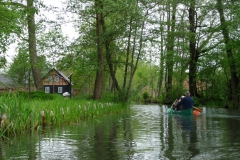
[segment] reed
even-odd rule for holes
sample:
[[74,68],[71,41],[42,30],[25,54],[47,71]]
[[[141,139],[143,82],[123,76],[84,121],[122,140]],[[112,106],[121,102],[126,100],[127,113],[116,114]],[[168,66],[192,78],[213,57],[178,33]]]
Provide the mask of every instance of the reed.
[[41,130],[49,126],[57,126],[74,123],[78,123],[81,121],[88,119],[93,119],[93,118],[110,114],[116,114],[120,112],[125,112],[127,105],[115,103],[105,103],[97,101],[91,101],[72,99],[68,99],[58,98],[51,100],[30,100],[22,99],[19,97],[0,97],[0,114],[1,120],[0,133],[0,137],[8,137],[11,135],[17,135],[27,131],[31,131],[32,132]]

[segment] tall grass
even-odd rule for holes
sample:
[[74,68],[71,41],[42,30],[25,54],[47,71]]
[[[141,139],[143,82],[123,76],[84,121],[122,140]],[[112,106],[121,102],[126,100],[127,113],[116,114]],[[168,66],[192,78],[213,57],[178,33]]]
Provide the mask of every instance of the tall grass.
[[67,98],[59,97],[58,96],[51,100],[31,99],[27,99],[22,97],[16,96],[2,96],[0,99],[0,117],[1,115],[0,137],[8,137],[11,135],[17,135],[28,131],[41,130],[48,126],[53,126],[69,124],[74,123],[78,123],[83,120],[87,119],[91,119],[95,117],[102,116],[110,114],[116,114],[124,111],[128,107],[124,104],[120,103],[105,103],[97,101],[72,99]]

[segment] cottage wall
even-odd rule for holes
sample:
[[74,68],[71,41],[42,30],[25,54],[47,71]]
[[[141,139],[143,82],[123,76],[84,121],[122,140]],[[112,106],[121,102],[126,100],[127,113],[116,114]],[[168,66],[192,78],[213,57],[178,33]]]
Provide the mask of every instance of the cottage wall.
[[[69,83],[63,78],[65,77],[62,77],[59,75],[58,74],[57,72],[53,71],[51,71],[48,75],[43,81],[43,85],[69,85]],[[57,76],[58,76],[59,76],[59,81],[57,82],[55,81],[57,80],[55,80]],[[52,80],[50,82],[49,77],[50,76],[52,76]]]
[[68,92],[69,93],[73,91],[70,91],[70,84],[68,80],[66,80],[66,76],[62,75],[55,70],[53,70],[55,69],[51,70],[43,81],[44,89],[45,92],[48,93],[52,93],[52,94],[54,93],[63,94],[64,92]]

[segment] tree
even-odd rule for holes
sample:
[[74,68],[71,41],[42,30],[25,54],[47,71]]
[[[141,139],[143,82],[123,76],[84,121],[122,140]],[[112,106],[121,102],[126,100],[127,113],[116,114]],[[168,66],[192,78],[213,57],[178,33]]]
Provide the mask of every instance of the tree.
[[[90,6],[87,10],[83,11],[82,16],[85,17],[95,17],[95,19],[91,18],[82,18],[86,21],[84,25],[88,24],[89,28],[85,27],[83,32],[90,28],[93,30],[95,26],[95,36],[92,31],[88,36],[92,36],[95,41],[93,43],[97,45],[90,45],[97,48],[95,50],[97,54],[97,61],[91,61],[96,63],[96,72],[94,92],[93,96],[96,100],[100,98],[104,83],[104,77],[107,76],[105,71],[107,69],[104,64],[107,63],[110,76],[113,83],[112,87],[113,87],[112,91],[116,91],[122,93],[123,99],[127,100],[129,97],[132,80],[137,67],[138,62],[141,57],[142,53],[143,40],[144,20],[141,14],[142,8],[139,7],[137,1],[130,1],[119,3],[120,7],[113,1],[109,0],[105,1],[94,1],[94,6]],[[123,88],[121,89],[117,79],[115,75],[117,67],[123,64],[122,60],[126,59],[124,64],[126,69],[124,80]],[[128,48],[125,52],[123,48],[127,45],[124,45],[125,41],[128,44],[126,48]],[[130,15],[126,11],[132,11]],[[127,56],[119,55],[126,53]],[[76,4],[74,4],[74,9],[76,9]],[[130,20],[132,22],[129,24]],[[126,34],[128,37],[127,39]]]
[[19,20],[21,18],[20,14],[22,13],[22,10],[19,10],[17,7],[8,5],[4,2],[0,2],[0,43],[0,68],[4,67],[5,66],[7,61],[5,55],[8,46],[14,42],[15,40],[12,35],[15,34],[15,35],[19,35],[21,32]]
[[230,80],[230,85],[229,89],[232,96],[233,97],[228,97],[230,101],[232,100],[234,105],[238,107],[240,103],[239,92],[240,94],[239,89],[240,87],[238,83],[239,83],[239,80],[236,65],[235,59],[233,54],[232,45],[231,47],[232,40],[230,37],[229,32],[225,18],[222,0],[217,0],[217,2],[216,7],[220,17],[220,21],[221,29],[224,40],[226,52],[229,63],[230,71],[231,75]]
[[104,19],[102,11],[103,11],[103,5],[104,5],[102,0],[95,0],[95,4],[96,16],[96,32],[97,40],[96,38],[97,46],[97,58],[98,56],[97,62],[97,66],[96,77],[95,81],[94,94],[93,95],[94,99],[100,99],[102,95],[103,84],[104,78],[104,58],[103,47],[102,36]]
[[[172,89],[173,70],[174,62],[174,56],[175,36],[176,16],[176,12],[177,2],[173,1],[170,1],[173,3],[169,4],[168,3],[168,7],[169,13],[168,11],[167,34],[167,38],[166,47],[167,51],[166,58],[166,78],[167,76],[166,89],[167,94],[166,97],[167,103],[171,103]],[[171,10],[171,14],[170,12]]]
[[34,17],[36,10],[34,6],[34,0],[27,0],[27,6],[28,12],[27,16],[28,28],[28,37],[29,49],[30,61],[33,77],[35,86],[37,90],[43,90],[43,85],[41,77],[41,73],[38,64],[37,54],[36,39],[36,32],[35,19]]
[[[27,22],[28,30],[28,38],[29,48],[30,62],[35,86],[37,90],[42,90],[43,88],[43,86],[41,78],[41,74],[40,70],[38,66],[37,52],[36,45],[36,31],[35,20],[34,16],[36,12],[36,8],[34,6],[34,0],[27,0],[27,5],[22,4],[22,3],[15,2],[9,1],[11,2],[1,2],[2,5],[7,6],[16,7],[17,9],[19,8],[23,11],[20,15],[21,18],[25,18],[23,19],[17,19],[20,21],[25,21]],[[25,24],[24,22],[23,24]]]
[[[79,0],[77,1],[69,1],[68,7],[71,8],[71,12],[77,13],[80,18],[76,23],[79,28],[79,37],[76,41],[70,48],[70,53],[65,57],[62,60],[74,68],[75,72],[91,76],[91,79],[95,79],[94,91],[93,94],[95,99],[100,99],[101,95],[103,91],[110,91],[127,101],[135,88],[133,85],[139,62],[145,62],[152,59],[151,56],[159,56],[159,80],[158,84],[159,96],[163,93],[159,91],[166,89],[166,99],[169,103],[174,98],[189,88],[192,95],[199,98],[208,98],[202,90],[206,89],[199,84],[210,84],[215,87],[208,87],[206,88],[216,94],[216,80],[213,76],[224,77],[220,74],[224,74],[229,78],[230,69],[225,69],[220,67],[229,67],[232,61],[222,54],[223,42],[224,37],[220,35],[219,29],[222,29],[217,21],[216,9],[213,2],[207,1],[199,2],[194,0],[176,1],[137,0],[117,1],[109,0],[87,1]],[[228,24],[227,28],[230,40],[228,44],[227,48],[231,47],[232,53],[232,59],[240,58],[238,54],[239,49],[238,45],[240,41],[238,39],[239,35],[236,29],[239,21],[238,13],[225,8],[222,15],[232,17],[234,17],[233,23],[224,22]],[[234,61],[236,74],[238,76],[240,63]],[[233,5],[232,10],[237,10],[237,2],[231,2]],[[189,81],[189,87],[183,85],[184,80]],[[156,17],[156,12],[162,15],[160,20],[158,14]],[[96,71],[95,77],[91,72]],[[165,82],[165,89],[161,86]],[[86,7],[81,9],[81,5]],[[221,68],[225,72],[220,72]],[[236,39],[232,40],[233,36]],[[187,68],[189,72],[186,73]],[[226,82],[225,79],[222,83]],[[233,44],[235,45],[233,50]]]
[[28,76],[30,71],[29,56],[26,48],[20,48],[19,51],[18,55],[14,57],[13,62],[10,66],[8,73],[11,79],[17,84],[21,86],[23,86],[27,85],[27,82],[29,78]]

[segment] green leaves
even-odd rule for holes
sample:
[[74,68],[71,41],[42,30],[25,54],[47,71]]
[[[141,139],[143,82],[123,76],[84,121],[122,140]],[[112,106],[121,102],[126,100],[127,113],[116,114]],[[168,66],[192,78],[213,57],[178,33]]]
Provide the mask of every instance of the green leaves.
[[0,40],[0,54],[3,53],[5,53],[7,49],[7,46],[14,42],[15,38],[14,40],[11,36],[13,34],[19,34],[21,31],[19,21],[20,15],[21,10],[14,8],[16,7],[7,6],[3,5],[0,3]]

